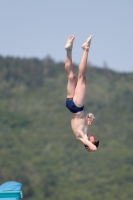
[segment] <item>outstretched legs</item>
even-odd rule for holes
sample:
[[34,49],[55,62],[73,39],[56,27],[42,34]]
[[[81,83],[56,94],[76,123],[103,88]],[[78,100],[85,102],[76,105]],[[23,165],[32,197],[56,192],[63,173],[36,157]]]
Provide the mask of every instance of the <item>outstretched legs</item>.
[[73,35],[69,37],[67,42],[65,46],[66,52],[67,50],[65,65],[65,69],[68,80],[67,89],[67,98],[73,98],[73,100],[76,105],[76,106],[81,107],[84,105],[86,93],[86,67],[87,63],[88,55],[89,50],[92,37],[92,36],[89,37],[86,42],[82,45],[83,51],[82,57],[79,65],[78,74],[78,81],[76,84],[76,77],[73,71],[72,64],[72,52],[73,42],[75,37]]
[[75,104],[79,107],[82,107],[83,106],[85,102],[86,92],[86,70],[88,55],[89,50],[92,37],[91,35],[87,40],[82,46],[83,50],[82,57],[79,65],[78,74],[78,80],[73,100]]
[[73,42],[75,37],[73,35],[69,37],[65,46],[66,52],[67,50],[65,65],[65,69],[68,80],[67,89],[67,98],[73,98],[75,93],[76,81],[76,77],[73,71],[72,62],[72,52]]

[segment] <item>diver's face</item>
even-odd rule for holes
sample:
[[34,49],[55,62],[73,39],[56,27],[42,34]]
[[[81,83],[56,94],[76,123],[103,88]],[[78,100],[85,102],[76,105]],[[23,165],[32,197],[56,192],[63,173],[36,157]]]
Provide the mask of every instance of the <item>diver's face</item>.
[[89,138],[90,142],[94,143],[93,142],[95,141],[95,137],[92,135],[91,134]]

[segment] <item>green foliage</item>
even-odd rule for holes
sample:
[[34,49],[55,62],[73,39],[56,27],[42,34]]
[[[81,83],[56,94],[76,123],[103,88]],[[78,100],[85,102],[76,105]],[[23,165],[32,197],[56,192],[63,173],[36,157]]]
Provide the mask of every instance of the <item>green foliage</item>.
[[[98,151],[93,154],[88,153],[80,142],[76,140],[70,126],[70,112],[65,108],[66,88],[67,81],[65,75],[63,62],[56,63],[50,57],[40,60],[35,58],[31,59],[24,59],[0,56],[0,152],[1,159],[0,166],[1,171],[0,176],[1,183],[10,180],[14,180],[22,183],[23,187],[24,199],[33,200],[51,199],[66,200],[70,199],[77,200],[86,199],[101,200],[105,199],[112,200],[124,200],[133,198],[132,184],[133,180],[133,167],[132,169],[133,159],[132,155],[133,149],[133,137],[132,133],[133,127],[133,106],[132,102],[133,96],[133,73],[119,73],[106,69],[102,69],[91,66],[87,69],[87,95],[85,108],[85,112],[92,112],[96,117],[94,124],[90,127],[89,131],[95,134],[100,140],[100,145]],[[74,70],[77,71],[77,66],[74,64]]]

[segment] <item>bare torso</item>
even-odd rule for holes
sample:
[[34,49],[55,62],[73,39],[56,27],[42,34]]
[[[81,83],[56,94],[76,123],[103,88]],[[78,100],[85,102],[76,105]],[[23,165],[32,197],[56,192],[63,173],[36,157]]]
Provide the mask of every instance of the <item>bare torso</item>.
[[71,126],[74,133],[77,139],[81,138],[79,137],[86,138],[87,140],[87,135],[88,127],[86,119],[84,115],[84,109],[83,111],[76,113],[72,113]]

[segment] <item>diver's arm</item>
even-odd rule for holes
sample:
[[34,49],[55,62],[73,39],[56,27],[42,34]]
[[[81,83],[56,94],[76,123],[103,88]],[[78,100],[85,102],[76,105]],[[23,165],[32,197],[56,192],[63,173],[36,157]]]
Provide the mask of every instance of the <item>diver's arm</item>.
[[79,137],[78,139],[85,145],[89,147],[85,149],[89,150],[87,151],[96,151],[97,149],[97,147],[91,142],[84,137]]

